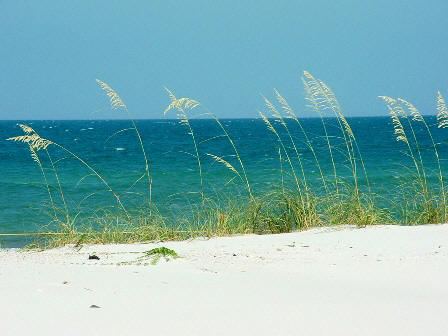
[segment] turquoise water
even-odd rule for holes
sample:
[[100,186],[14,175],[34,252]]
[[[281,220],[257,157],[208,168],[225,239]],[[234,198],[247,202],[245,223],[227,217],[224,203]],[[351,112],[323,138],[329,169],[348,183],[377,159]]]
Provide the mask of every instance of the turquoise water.
[[[143,179],[131,188],[133,184],[144,172],[144,162],[135,132],[131,129],[108,138],[116,132],[133,126],[126,120],[100,120],[96,121],[20,121],[31,126],[42,136],[67,147],[99,171],[117,192],[126,193],[122,197],[127,209],[144,206],[148,196],[147,180]],[[185,126],[179,124],[177,120],[137,120],[137,124],[150,159],[150,167],[153,178],[153,201],[162,213],[168,215],[182,212],[199,201],[200,184],[193,144]],[[0,233],[27,232],[51,229],[47,213],[48,197],[40,170],[31,157],[27,145],[4,140],[23,133],[15,121],[0,121]],[[411,167],[411,160],[402,153],[406,148],[403,143],[395,140],[391,120],[387,117],[347,118],[357,138],[373,191],[381,196],[382,201],[385,205],[396,196],[396,189],[403,179],[412,178],[412,171],[408,171],[404,166]],[[254,193],[259,194],[279,186],[281,177],[278,150],[280,143],[260,119],[223,119],[223,123],[234,141],[245,165]],[[214,161],[207,153],[223,157],[235,167],[240,168],[231,146],[214,120],[192,120],[191,124],[194,130],[203,167],[205,195],[220,200],[231,194],[246,197],[243,183],[237,179],[232,179],[235,175],[220,163]],[[49,150],[56,164],[71,211],[80,214],[79,220],[96,209],[117,206],[114,198],[95,176],[85,176],[91,173],[77,161],[68,158],[65,152],[51,145]],[[326,177],[331,178],[332,169],[320,119],[303,119],[302,123],[313,143]],[[304,163],[307,177],[317,193],[322,189],[318,172],[311,153],[304,143],[304,137],[293,120],[288,120],[288,124],[295,140]],[[349,180],[350,172],[344,152],[344,145],[336,120],[330,118],[326,120],[334,150],[339,175]],[[421,124],[415,123],[416,131],[427,168],[433,172],[437,167],[431,142]],[[433,126],[432,130],[444,166],[448,157],[447,131]],[[44,152],[39,152],[56,201],[60,205],[56,181]],[[298,172],[297,160],[290,142],[280,124],[271,120],[282,136]],[[291,174],[283,152],[283,167],[286,183],[292,183]],[[359,169],[361,187],[366,191],[365,178]],[[436,125],[435,117],[429,116],[426,121],[431,125]],[[436,177],[433,173],[431,180],[436,182]]]

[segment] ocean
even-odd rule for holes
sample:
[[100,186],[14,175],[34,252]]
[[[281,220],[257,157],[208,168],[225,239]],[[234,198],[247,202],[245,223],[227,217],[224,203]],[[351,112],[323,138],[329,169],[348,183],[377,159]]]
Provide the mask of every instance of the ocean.
[[[121,197],[127,209],[141,208],[148,203],[148,181],[144,178],[138,180],[145,171],[145,163],[136,134],[129,120],[34,120],[30,121],[0,121],[0,233],[48,231],[52,229],[49,217],[49,197],[41,170],[31,156],[27,144],[5,140],[23,134],[17,123],[29,125],[42,137],[62,145],[81,158],[98,172]],[[162,214],[168,216],[182,213],[200,202],[201,185],[195,148],[188,128],[177,120],[136,120],[149,160],[149,167],[153,180],[152,201]],[[222,123],[233,140],[243,163],[254,194],[260,195],[281,186],[281,181],[293,188],[293,174],[288,161],[288,156],[299,178],[301,172],[294,147],[284,127],[274,120],[269,119],[283,140],[283,145],[261,119],[221,119]],[[398,195],[397,191],[404,181],[411,180],[415,174],[412,161],[406,153],[407,145],[396,140],[391,118],[387,117],[359,117],[347,119],[355,135],[366,168],[371,190],[378,198],[383,207],[388,207]],[[204,195],[219,202],[230,196],[247,197],[244,181],[221,162],[217,162],[212,156],[221,157],[242,174],[240,166],[230,142],[214,119],[192,119],[191,124],[197,144],[202,171]],[[101,209],[116,209],[117,205],[115,199],[102,182],[78,161],[56,146],[50,145],[48,149],[56,168],[72,216],[79,213],[79,222]],[[298,124],[288,118],[287,125],[303,164],[308,183],[316,195],[323,191],[322,182],[312,153]],[[325,177],[330,181],[333,177],[333,168],[321,120],[317,117],[300,120],[314,148]],[[325,118],[328,136],[332,146],[338,175],[349,183],[353,182],[344,140],[336,119]],[[431,141],[422,123],[413,122],[421,153],[431,182],[437,184],[437,163]],[[429,116],[425,119],[430,126],[444,168],[448,157],[448,130],[438,129],[435,116]],[[56,178],[45,151],[38,151],[56,205],[62,206]],[[368,192],[367,182],[356,151],[359,182],[362,191]],[[1,247],[24,244],[23,239],[8,240],[0,238]]]

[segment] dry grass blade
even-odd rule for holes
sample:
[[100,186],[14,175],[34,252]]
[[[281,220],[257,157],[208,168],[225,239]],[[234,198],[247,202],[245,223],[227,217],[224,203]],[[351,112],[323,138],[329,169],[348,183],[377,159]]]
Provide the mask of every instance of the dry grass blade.
[[397,141],[402,141],[408,144],[409,144],[403,125],[395,111],[389,106],[388,107],[388,108],[390,112],[393,124],[394,129],[394,133],[396,136]]
[[229,169],[241,178],[241,177],[238,171],[227,161],[221,157],[219,157],[213,154],[208,153],[205,155],[207,155],[213,158],[214,160],[223,164]]
[[[25,135],[9,138],[7,140],[20,142],[28,144],[31,151],[33,159],[38,163],[41,168],[43,174],[45,175],[36,152],[43,149],[46,150],[49,145],[53,145],[65,151],[78,160],[98,177],[113,194],[124,211],[128,218],[130,218],[129,215],[121,201],[118,194],[114,191],[103,177],[93,168],[86,162],[81,158],[63,146],[62,146],[57,143],[41,137],[30,127],[26,125],[21,124],[19,125],[22,129],[27,134]],[[47,186],[48,189],[48,182],[46,182]],[[32,135],[30,131],[34,132]]]
[[188,134],[191,136],[195,150],[196,157],[198,165],[201,189],[201,193],[202,203],[204,204],[205,200],[203,182],[202,169],[201,160],[199,154],[198,144],[197,143],[195,134],[191,125],[187,114],[186,109],[190,110],[190,111],[200,105],[198,101],[188,98],[182,98],[178,99],[171,90],[166,87],[165,88],[171,100],[171,102],[167,108],[165,109],[164,114],[171,110],[175,108],[178,112],[177,116],[180,120],[180,123],[188,128]]
[[116,91],[111,88],[108,84],[98,79],[95,80],[106,93],[110,100],[111,106],[113,109],[117,109],[121,107],[126,108],[127,108],[125,104]]
[[183,113],[187,109],[192,110],[200,105],[198,101],[185,97],[180,98],[176,98],[172,91],[165,87],[165,89],[168,93],[171,100],[171,102],[168,107],[164,110],[164,114],[175,108],[179,111]]
[[[398,101],[406,106],[409,111],[413,121],[417,121],[423,123],[427,131],[429,137],[432,143],[438,167],[439,173],[440,190],[442,195],[442,199],[444,218],[446,218],[446,196],[444,190],[445,190],[443,178],[443,174],[438,150],[431,131],[429,126],[417,108],[411,103],[398,97]],[[439,115],[441,111],[443,116],[445,111],[445,117],[446,115],[446,105],[444,112],[444,107],[443,96],[442,98],[439,91],[438,96],[437,106],[440,106]],[[421,159],[422,170],[425,178],[426,174],[424,168],[423,161],[419,151],[419,156]],[[443,124],[443,121],[447,122],[446,118],[442,118],[441,124]],[[438,99],[441,97],[441,100]]]
[[437,120],[439,121],[438,128],[444,128],[448,127],[448,110],[444,99],[440,91],[438,91],[437,96],[437,111],[438,109]]
[[388,108],[393,110],[397,117],[402,118],[408,118],[408,115],[406,111],[400,103],[404,103],[404,100],[399,100],[386,96],[379,96],[380,100],[381,99],[387,104]]
[[394,133],[396,136],[396,140],[398,141],[402,141],[408,144],[409,146],[409,142],[404,129],[403,125],[400,120],[400,116],[405,116],[404,111],[402,111],[402,109],[398,107],[398,102],[397,100],[387,96],[379,96],[379,98],[383,100],[386,104],[392,119],[394,129]]
[[43,149],[47,149],[47,147],[53,143],[52,141],[42,138],[36,133],[35,133],[31,135],[27,135],[12,137],[7,139],[7,140],[20,142],[28,144],[32,149],[38,151]]
[[271,123],[266,117],[263,113],[259,112],[260,115],[265,124],[266,124],[267,128],[275,134],[277,134],[276,130],[274,128]]
[[17,124],[23,131],[26,134],[34,133],[38,134],[37,133],[34,129],[27,125],[21,124]]
[[275,118],[280,118],[281,116],[279,114],[277,109],[276,108],[266,97],[262,96],[263,99],[265,104],[271,113]]
[[334,93],[327,84],[320,80],[317,80],[322,90],[322,94],[326,97],[326,101],[328,105],[328,108],[334,111],[336,115],[341,121],[347,133],[353,140],[355,137],[350,125],[341,111],[341,108],[339,103]]
[[[150,171],[149,158],[146,152],[144,144],[140,133],[135,122],[130,113],[126,105],[116,91],[111,88],[108,84],[98,79],[96,79],[97,82],[106,93],[110,99],[110,103],[113,110],[114,109],[123,108],[127,113],[129,117],[133,127],[137,135],[141,150],[144,158],[146,175],[148,180],[149,192],[149,208],[152,209],[152,179]],[[112,137],[117,134],[126,130],[126,129],[117,132],[112,135]],[[110,139],[108,138],[106,141]]]
[[317,156],[312,144],[302,124],[296,114],[287,101],[280,93],[277,89],[273,89],[277,100],[280,104],[287,118],[293,119],[299,127],[305,138],[307,146],[309,147],[316,162],[317,167],[321,176],[322,182],[325,189],[328,194],[328,190],[323,172]]
[[340,111],[340,106],[335,94],[334,93],[328,86],[328,85],[321,80],[317,80],[321,88],[323,96],[324,94],[326,101],[327,105],[328,103],[328,108],[333,109],[331,110],[336,110]]
[[274,89],[274,92],[277,100],[280,104],[283,110],[289,119],[290,118],[296,118],[296,116],[293,110],[288,103],[285,98],[281,95],[277,89]]
[[339,113],[339,117],[343,124],[345,128],[348,135],[353,139],[355,138],[354,134],[351,128],[351,127],[342,113]]
[[35,150],[30,146],[29,147],[31,154],[31,156],[36,163],[40,164],[40,160]]
[[184,97],[182,98],[176,99],[171,102],[169,106],[165,109],[164,114],[166,114],[166,113],[174,108],[179,109],[177,110],[183,109],[181,110],[187,109],[191,110],[195,108],[201,104],[199,102],[189,98]]
[[321,90],[320,86],[318,82],[309,72],[305,71],[303,73],[304,76],[303,81],[306,82],[307,86],[309,90],[308,92],[311,96],[315,97],[319,95]]
[[302,81],[304,85],[306,93],[306,100],[311,103],[310,107],[314,109],[317,112],[321,113],[326,110],[334,108],[326,94],[321,81],[317,79],[308,72],[304,70],[304,76],[302,77]]
[[170,89],[165,86],[164,88],[167,92],[171,100],[172,101],[173,101],[177,100],[176,96],[174,94]]
[[421,114],[417,108],[411,103],[401,98],[398,98],[398,101],[405,105],[408,109],[412,118],[412,120],[421,122],[425,122],[422,115]]
[[[423,160],[423,157],[421,153],[417,136],[411,121],[416,120],[426,124],[423,118],[417,110],[410,103],[406,104],[404,100],[398,100],[388,97],[380,96],[386,103],[391,115],[393,123],[394,131],[397,141],[402,141],[406,143],[408,148],[408,154],[413,161],[418,178],[418,180],[422,188],[422,194],[427,202],[428,199],[428,194],[426,172]],[[412,137],[411,140],[408,137],[400,118],[402,118],[406,120]],[[402,105],[406,106],[411,114],[412,120],[408,116],[407,110]],[[410,142],[413,141],[412,147]]]
[[383,100],[384,101],[386,101],[384,102],[391,105],[396,104],[397,104],[397,100],[387,96],[379,96],[379,98]]
[[43,176],[53,212],[54,219],[58,222],[58,217],[56,211],[56,209],[53,198],[44,168],[37,152],[38,151],[43,149],[46,150],[49,145],[54,144],[51,141],[40,137],[34,129],[27,125],[23,124],[16,124],[21,128],[25,135],[14,137],[9,138],[6,140],[21,142],[27,144],[32,158],[38,165],[40,169]]

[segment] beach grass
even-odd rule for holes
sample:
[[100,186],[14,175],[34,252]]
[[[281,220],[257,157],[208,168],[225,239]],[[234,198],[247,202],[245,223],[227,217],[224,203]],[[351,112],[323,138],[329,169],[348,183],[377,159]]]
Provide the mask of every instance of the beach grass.
[[[112,109],[124,109],[130,119],[132,127],[118,131],[112,135],[130,130],[135,131],[142,154],[144,168],[140,177],[134,184],[146,177],[148,185],[148,201],[136,207],[128,205],[100,172],[71,150],[49,139],[41,137],[36,130],[27,125],[19,124],[23,134],[7,139],[27,145],[32,158],[41,171],[49,201],[48,212],[51,222],[58,224],[56,232],[36,238],[35,245],[52,247],[73,244],[77,246],[85,244],[125,243],[182,240],[198,237],[210,237],[241,234],[263,234],[282,233],[322,226],[352,224],[361,227],[377,224],[401,224],[408,225],[447,222],[447,203],[444,177],[438,145],[433,138],[430,126],[418,109],[407,100],[382,96],[391,117],[397,144],[403,144],[409,165],[402,168],[413,177],[410,182],[397,187],[395,201],[388,206],[380,206],[379,196],[372,193],[365,164],[355,134],[345,116],[336,96],[327,84],[305,71],[302,78],[309,107],[320,119],[328,157],[323,157],[313,144],[312,138],[287,100],[278,90],[274,90],[273,99],[262,97],[266,110],[259,113],[266,126],[266,132],[271,133],[278,149],[279,174],[281,183],[273,186],[267,191],[257,192],[252,186],[242,158],[235,143],[226,128],[216,116],[198,101],[187,97],[177,98],[172,91],[166,88],[171,101],[163,113],[175,112],[180,124],[185,126],[193,145],[192,159],[196,161],[200,200],[181,212],[168,215],[160,213],[153,199],[153,180],[150,169],[151,149],[144,145],[143,138],[125,104],[117,92],[104,82],[96,80],[109,98]],[[78,214],[68,208],[57,165],[50,152],[58,150],[64,152],[85,166],[93,176],[100,180],[104,187],[113,197],[115,204],[111,209],[96,209],[88,219],[81,222],[77,221]],[[219,153],[203,152],[194,129],[190,121],[193,112],[202,109],[202,114],[214,119],[232,148],[237,163],[233,164]],[[236,182],[241,184],[247,195],[208,195],[204,187],[203,160],[207,157],[221,164],[232,173]],[[437,185],[429,183],[429,174],[420,150],[419,135],[415,130],[416,123],[424,126],[426,134],[430,138],[437,166]],[[311,178],[303,163],[301,154],[305,151],[311,153],[322,186],[317,187],[310,183]],[[448,111],[442,94],[437,92],[438,128],[448,127]],[[50,166],[49,171],[54,174],[57,182],[57,194],[50,186],[45,168],[39,156],[43,153],[47,155]],[[328,131],[328,117],[336,118],[340,141],[337,145]],[[287,118],[292,120],[304,138],[304,142],[297,142]],[[320,163],[325,160],[331,161],[331,171],[325,171]],[[62,207],[56,206],[56,198],[62,202]],[[349,176],[340,174],[348,168]],[[397,156],[402,148],[397,145]]]

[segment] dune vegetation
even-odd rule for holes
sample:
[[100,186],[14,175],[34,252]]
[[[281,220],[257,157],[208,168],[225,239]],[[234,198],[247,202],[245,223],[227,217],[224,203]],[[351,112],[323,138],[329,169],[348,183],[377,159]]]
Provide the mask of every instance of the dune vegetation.
[[[351,224],[361,227],[377,224],[402,224],[406,225],[447,222],[447,203],[443,167],[439,146],[433,138],[431,127],[413,104],[401,98],[381,97],[392,120],[396,140],[405,144],[406,151],[410,164],[406,169],[412,177],[409,182],[397,189],[396,195],[402,199],[391,206],[381,205],[376,194],[371,191],[368,175],[356,136],[344,114],[338,99],[328,85],[305,71],[302,77],[308,107],[320,118],[322,137],[325,143],[326,158],[316,150],[312,135],[308,133],[298,115],[279,91],[275,90],[272,98],[262,97],[266,109],[258,114],[278,145],[279,179],[281,183],[267,192],[257,192],[253,187],[244,162],[250,158],[243,158],[224,124],[210,111],[197,100],[184,97],[178,98],[170,89],[166,88],[170,100],[163,114],[177,118],[190,136],[193,150],[191,156],[196,163],[200,200],[190,207],[187,214],[183,213],[173,216],[166,216],[161,213],[153,199],[153,178],[151,172],[151,152],[146,148],[141,134],[126,104],[112,87],[100,80],[96,81],[109,98],[112,109],[123,110],[131,121],[131,127],[118,132],[135,131],[141,152],[142,175],[135,183],[145,183],[147,192],[144,203],[137,208],[131,207],[123,201],[121,192],[113,188],[103,175],[85,159],[51,139],[41,137],[37,131],[28,125],[18,124],[24,134],[7,139],[26,145],[34,161],[41,172],[48,196],[50,222],[57,223],[57,231],[39,236],[36,240],[36,245],[57,246],[71,243],[79,245],[86,243],[124,243],[148,241],[182,240],[200,236],[207,237],[253,233],[259,234],[288,232],[320,226]],[[61,151],[76,160],[98,179],[113,198],[116,206],[96,217],[94,225],[79,222],[76,214],[68,205],[61,181],[61,174],[52,155],[52,151]],[[235,160],[230,161],[217,153],[203,152],[198,142],[196,132],[190,120],[198,109],[202,116],[213,119],[232,150]],[[204,190],[203,162],[205,158],[214,160],[228,170],[245,191],[245,195],[227,195],[218,199]],[[424,127],[431,142],[437,167],[437,184],[429,183],[429,175],[435,174],[427,169],[419,147],[419,135],[414,129],[417,124]],[[448,110],[442,94],[437,92],[437,128],[448,127]],[[319,186],[311,182],[301,154],[304,150],[309,153],[319,177]],[[328,131],[328,117],[336,120],[341,146],[335,144]],[[53,174],[58,185],[49,185],[48,174]],[[298,130],[305,141],[297,142],[294,133]],[[322,165],[323,160],[331,162],[331,170],[324,169]],[[45,156],[50,167],[44,167],[41,156]],[[350,172],[349,176],[339,174],[348,167]],[[335,155],[336,151],[344,157],[342,161]],[[291,122],[296,126],[292,131]]]

